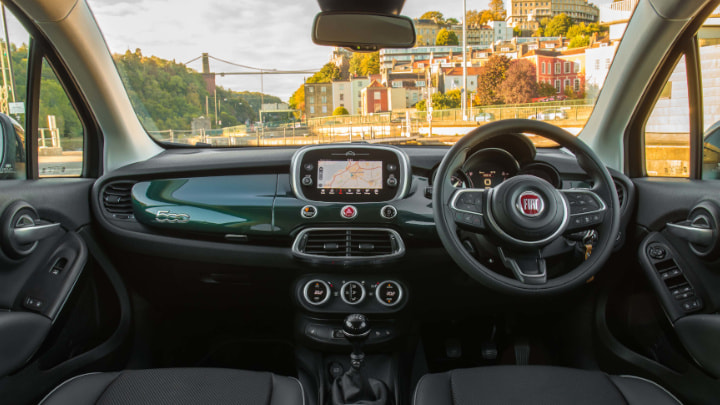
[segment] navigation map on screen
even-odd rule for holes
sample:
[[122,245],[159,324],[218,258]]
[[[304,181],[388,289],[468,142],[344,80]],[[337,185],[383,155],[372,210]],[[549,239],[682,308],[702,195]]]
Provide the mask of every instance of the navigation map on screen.
[[321,189],[382,189],[383,182],[382,173],[383,161],[355,161],[351,160],[343,161],[321,160],[318,163],[318,170],[317,187]]

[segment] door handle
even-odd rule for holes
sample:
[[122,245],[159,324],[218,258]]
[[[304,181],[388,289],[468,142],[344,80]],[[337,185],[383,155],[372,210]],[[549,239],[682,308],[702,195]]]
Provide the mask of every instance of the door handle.
[[667,228],[670,233],[691,243],[702,246],[710,246],[714,241],[714,230],[710,226],[709,220],[701,215],[690,221],[685,221],[678,223],[666,223]]
[[61,231],[61,224],[57,223],[49,223],[39,220],[37,222],[28,215],[22,215],[18,220],[12,232],[12,236],[17,243],[22,245],[27,244],[34,243],[52,236]]
[[63,233],[64,230],[59,223],[54,223],[47,221],[41,220],[37,212],[28,202],[18,200],[11,203],[3,210],[0,216],[0,248],[5,255],[12,259],[22,259],[30,255],[38,246],[40,240],[46,239]]

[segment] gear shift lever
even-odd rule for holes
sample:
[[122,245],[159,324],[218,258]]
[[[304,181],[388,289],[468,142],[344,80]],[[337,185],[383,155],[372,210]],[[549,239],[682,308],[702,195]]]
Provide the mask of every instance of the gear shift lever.
[[361,314],[349,314],[343,322],[343,331],[345,338],[353,345],[353,350],[350,356],[351,358],[351,366],[358,371],[363,365],[365,356],[363,351],[363,347],[365,342],[369,336],[370,332],[370,326],[367,317]]
[[370,334],[370,327],[367,317],[361,314],[350,314],[343,320],[343,333],[345,337],[352,345],[353,349],[350,355],[351,368],[333,381],[332,392],[332,405],[347,405],[354,404],[377,405],[390,405],[389,391],[384,382],[373,378],[368,378],[364,369],[364,363],[365,355],[363,351],[363,347]]

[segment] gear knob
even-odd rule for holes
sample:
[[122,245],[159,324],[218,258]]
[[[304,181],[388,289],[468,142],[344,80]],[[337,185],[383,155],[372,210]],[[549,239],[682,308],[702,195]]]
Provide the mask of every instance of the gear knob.
[[345,337],[349,340],[363,340],[368,337],[370,330],[370,326],[367,317],[362,314],[350,314],[343,320],[343,330]]

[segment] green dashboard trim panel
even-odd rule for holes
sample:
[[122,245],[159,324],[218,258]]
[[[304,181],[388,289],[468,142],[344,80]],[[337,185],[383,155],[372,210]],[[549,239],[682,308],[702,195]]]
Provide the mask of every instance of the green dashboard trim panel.
[[[403,230],[404,235],[416,238],[435,237],[435,230],[429,198],[416,194],[427,186],[427,178],[415,178],[409,195],[405,199],[391,203],[397,208],[398,215],[392,219],[381,217],[380,210],[389,203],[356,203],[358,216],[351,220],[342,218],[340,212],[345,203],[310,202],[296,198],[292,191],[288,174],[247,174],[242,175],[151,180],[137,183],[132,189],[133,209],[136,220],[149,227],[182,233],[200,233],[224,235],[271,236],[291,236],[300,229],[309,226],[384,226]],[[306,204],[317,207],[317,216],[309,219],[301,217],[301,210]]]
[[139,222],[149,226],[175,230],[185,232],[196,232],[253,235],[269,235],[273,233],[272,218],[272,206],[274,199],[278,175],[272,174],[228,176],[157,180],[137,183],[132,189],[134,215]]

